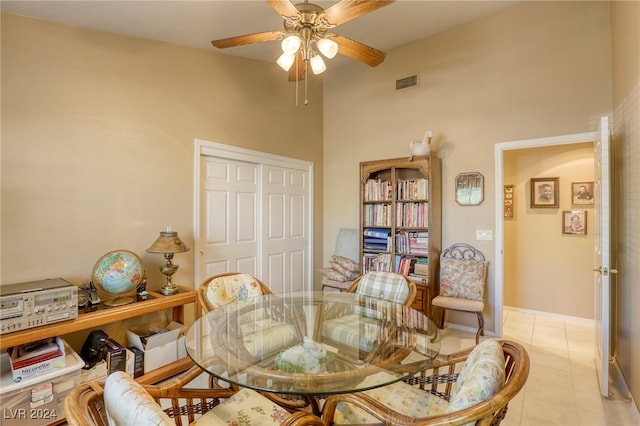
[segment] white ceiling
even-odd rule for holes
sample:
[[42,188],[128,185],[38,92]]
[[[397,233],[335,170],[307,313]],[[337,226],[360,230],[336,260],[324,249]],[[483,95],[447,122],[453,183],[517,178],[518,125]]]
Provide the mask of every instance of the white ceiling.
[[[200,0],[196,1],[180,0],[175,1],[147,0],[76,0],[66,1],[50,0],[42,1],[20,0],[11,1],[1,0],[0,7],[3,12],[17,14],[65,24],[125,35],[155,40],[249,58],[274,62],[280,51],[278,42],[269,42],[218,50],[210,45],[211,40],[283,28],[282,18],[263,0]],[[497,12],[508,7],[521,0],[507,1],[448,1],[401,0],[339,26],[332,31],[385,51],[392,49]],[[330,61],[335,66],[351,62],[352,59],[339,56]],[[320,0],[313,2],[325,8],[337,2]]]

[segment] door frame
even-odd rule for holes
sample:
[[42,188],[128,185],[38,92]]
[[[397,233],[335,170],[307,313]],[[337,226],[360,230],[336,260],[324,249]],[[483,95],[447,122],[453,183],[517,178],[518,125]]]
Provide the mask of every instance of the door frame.
[[[275,166],[303,171],[308,174],[308,219],[306,225],[308,238],[307,263],[305,282],[311,287],[304,290],[311,290],[313,286],[313,274],[314,242],[313,238],[314,208],[314,166],[312,162],[228,145],[199,139],[194,139],[194,146],[194,217],[194,240],[195,244],[194,255],[194,279],[197,284],[205,278],[199,255],[203,249],[200,237],[200,215],[201,203],[200,194],[202,189],[200,160],[202,156],[214,156],[232,160],[249,162],[258,164]],[[258,205],[262,212],[261,196]],[[257,268],[262,269],[262,261]]]
[[504,151],[539,147],[543,147],[590,142],[595,142],[596,132],[586,132],[584,133],[572,134],[550,137],[520,140],[496,143],[494,147],[495,163],[495,242],[494,261],[495,265],[494,282],[495,296],[494,305],[494,324],[496,336],[502,336],[503,330],[504,281],[504,218],[503,214],[504,198]]

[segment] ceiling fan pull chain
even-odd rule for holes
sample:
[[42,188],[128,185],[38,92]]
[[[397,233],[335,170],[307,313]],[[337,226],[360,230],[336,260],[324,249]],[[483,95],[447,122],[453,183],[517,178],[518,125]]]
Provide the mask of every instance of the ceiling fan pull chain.
[[305,84],[305,96],[304,105],[307,106],[308,104],[308,95],[307,97],[308,91],[308,78],[305,78],[304,82]]
[[296,105],[296,107],[299,106],[299,71],[298,66],[299,61],[298,59],[298,55],[296,55],[295,65],[296,69],[295,91]]

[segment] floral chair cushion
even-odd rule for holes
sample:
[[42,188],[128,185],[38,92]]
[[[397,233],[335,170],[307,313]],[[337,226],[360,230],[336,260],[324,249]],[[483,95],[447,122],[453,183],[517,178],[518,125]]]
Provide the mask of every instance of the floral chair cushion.
[[[244,317],[241,326],[244,345],[251,355],[258,358],[280,351],[289,347],[294,343],[297,337],[296,329],[293,325],[272,320],[267,318],[251,322],[244,322]],[[256,332],[262,328],[262,332]]]
[[484,285],[487,271],[487,262],[474,260],[443,258],[440,264],[440,295],[450,297],[481,301],[483,300]]
[[[365,391],[365,393],[396,412],[415,418],[444,414],[448,406],[447,401],[430,393],[400,381],[390,385]],[[335,424],[379,424],[380,421],[360,408],[348,403],[341,402],[337,404],[334,420]],[[381,372],[368,378],[363,382],[374,386],[382,379],[388,380],[391,375],[385,372]]]
[[202,426],[256,426],[279,425],[290,415],[287,411],[253,390],[243,388],[235,394],[218,405],[191,424],[193,425]]
[[141,385],[136,382],[127,374],[121,371],[117,371],[109,375],[105,382],[103,398],[109,426],[147,425],[172,426],[176,424],[162,409]]
[[487,340],[478,344],[473,350],[465,362],[461,370],[452,390],[452,397],[447,412],[458,411],[472,406],[485,400],[500,390],[504,384],[505,380],[505,361],[503,349],[499,342],[495,340]]
[[208,284],[206,294],[207,300],[216,308],[232,302],[238,301],[243,302],[253,297],[261,296],[263,294],[260,285],[255,278],[248,274],[241,273],[232,275],[218,277],[214,279]]

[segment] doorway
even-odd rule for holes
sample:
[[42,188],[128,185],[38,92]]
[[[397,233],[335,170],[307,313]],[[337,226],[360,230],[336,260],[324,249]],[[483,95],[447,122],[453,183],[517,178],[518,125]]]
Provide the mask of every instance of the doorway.
[[[544,147],[548,147],[589,142],[593,142],[596,136],[595,131],[586,133],[575,134],[552,137],[496,143],[494,152],[495,156],[495,209],[496,213],[495,232],[495,252],[494,257],[496,266],[494,283],[495,287],[494,316],[495,332],[497,336],[502,336],[503,330],[504,280],[505,263],[504,258],[505,243],[504,232],[505,228],[504,207],[504,185],[509,182],[504,182],[505,162],[505,151]],[[528,203],[527,197],[531,194],[527,193],[521,194],[517,202]],[[557,232],[561,232],[561,223],[558,221]]]

